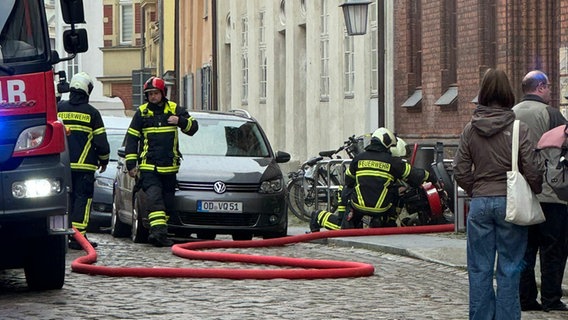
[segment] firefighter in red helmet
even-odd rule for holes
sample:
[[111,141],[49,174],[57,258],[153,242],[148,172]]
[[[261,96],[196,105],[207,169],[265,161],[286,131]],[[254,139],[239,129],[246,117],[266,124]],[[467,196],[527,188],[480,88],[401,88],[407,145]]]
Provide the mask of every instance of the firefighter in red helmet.
[[198,122],[184,109],[166,98],[167,91],[164,80],[153,76],[144,83],[144,92],[147,103],[141,105],[134,115],[127,133],[126,142],[126,165],[130,176],[138,178],[137,186],[145,192],[147,200],[146,212],[150,228],[148,240],[151,244],[159,247],[170,246],[174,243],[167,236],[167,219],[171,211],[169,207],[173,203],[176,184],[176,175],[180,167],[181,154],[178,148],[178,128],[182,133],[192,136],[198,129]]

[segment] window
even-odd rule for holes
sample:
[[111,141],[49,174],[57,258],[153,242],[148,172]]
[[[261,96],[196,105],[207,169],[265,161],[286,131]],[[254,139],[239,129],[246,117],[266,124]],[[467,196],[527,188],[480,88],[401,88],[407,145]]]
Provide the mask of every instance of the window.
[[371,44],[371,56],[370,58],[371,64],[370,73],[371,71],[370,80],[370,88],[372,97],[377,97],[378,95],[378,57],[378,30],[377,7],[377,2],[375,1],[370,4],[369,12],[370,14],[370,22]]
[[260,103],[265,103],[267,94],[267,65],[266,44],[266,40],[265,15],[265,11],[260,11],[259,22],[259,64],[260,80],[259,97]]
[[201,110],[212,110],[211,99],[211,65],[206,65],[201,68]]
[[409,3],[410,6],[407,20],[409,21],[408,32],[408,36],[410,45],[409,52],[408,64],[410,67],[408,76],[411,80],[409,81],[408,86],[410,97],[401,106],[412,108],[421,106],[422,96],[422,89],[421,85],[422,79],[422,38],[421,17],[421,0],[410,0]]
[[121,0],[120,3],[120,44],[131,44],[133,35],[133,10],[132,1]]
[[320,101],[329,101],[329,88],[330,84],[329,73],[329,35],[328,22],[329,24],[328,0],[321,0],[320,24]]
[[346,29],[344,32],[344,93],[345,97],[354,97],[354,80],[355,76],[354,63],[354,37],[348,35]]
[[456,0],[445,0],[441,9],[442,15],[441,28],[442,32],[441,51],[441,59],[440,63],[441,67],[441,86],[445,91],[441,97],[435,102],[435,105],[440,106],[452,106],[457,100],[458,95],[457,78],[457,35],[456,6]]
[[243,104],[248,104],[248,19],[246,15],[241,17],[241,71],[242,81],[241,100]]
[[80,55],[77,55],[75,58],[66,62],[67,68],[66,66],[66,71],[67,79],[71,80],[73,76],[80,71],[79,68],[79,59]]

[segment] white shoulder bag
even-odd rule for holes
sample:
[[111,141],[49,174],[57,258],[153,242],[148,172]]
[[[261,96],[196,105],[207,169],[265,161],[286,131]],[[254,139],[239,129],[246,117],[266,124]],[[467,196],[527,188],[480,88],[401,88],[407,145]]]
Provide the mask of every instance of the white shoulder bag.
[[512,170],[507,172],[507,192],[506,215],[505,220],[512,223],[525,226],[529,225],[538,224],[545,221],[545,218],[542,209],[538,200],[523,176],[518,170],[519,125],[519,120],[514,121],[512,140]]

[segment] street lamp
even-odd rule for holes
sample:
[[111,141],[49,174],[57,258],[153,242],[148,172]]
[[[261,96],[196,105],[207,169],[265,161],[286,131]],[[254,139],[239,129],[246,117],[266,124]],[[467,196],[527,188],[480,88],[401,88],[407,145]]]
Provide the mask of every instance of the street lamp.
[[[378,121],[379,127],[385,127],[385,117],[386,113],[385,106],[385,82],[384,75],[385,71],[384,66],[385,42],[383,30],[385,25],[384,16],[384,2],[380,0],[377,0],[377,17],[378,39],[377,43],[378,65]],[[348,35],[366,35],[368,6],[372,1],[356,0],[348,0],[339,6],[343,8],[345,22]]]
[[348,35],[362,35],[366,34],[367,26],[367,21],[368,5],[372,2],[361,0],[350,0],[340,5],[343,10],[346,27]]

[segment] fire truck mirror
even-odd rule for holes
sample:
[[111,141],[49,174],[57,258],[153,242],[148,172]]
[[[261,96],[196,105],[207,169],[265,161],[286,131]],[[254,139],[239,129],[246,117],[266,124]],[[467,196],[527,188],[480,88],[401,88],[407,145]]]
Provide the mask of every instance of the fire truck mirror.
[[65,23],[70,24],[85,23],[83,4],[83,0],[61,0],[60,2],[63,19]]
[[68,30],[64,31],[63,36],[63,42],[65,51],[69,53],[74,54],[88,51],[88,40],[87,33],[86,29],[75,29],[73,30]]

